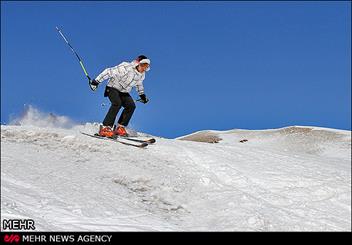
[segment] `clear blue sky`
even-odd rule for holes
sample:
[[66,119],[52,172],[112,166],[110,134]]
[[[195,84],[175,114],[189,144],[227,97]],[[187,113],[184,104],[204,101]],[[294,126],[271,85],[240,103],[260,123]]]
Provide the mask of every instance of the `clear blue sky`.
[[[86,79],[75,57],[56,31],[55,26],[61,27],[71,43],[82,58],[90,76],[94,77],[107,67],[114,66],[123,61],[131,60],[141,53],[147,55],[152,60],[152,67],[144,82],[146,95],[150,98],[150,103],[144,105],[139,102],[130,126],[140,131],[171,138],[206,129],[226,130],[235,128],[250,129],[276,128],[292,125],[308,125],[351,130],[351,6],[350,2],[182,2],[1,2],[1,123],[7,123],[11,115],[21,112],[24,104],[31,104],[46,112],[51,112],[70,117],[78,122],[102,122],[108,108],[100,105],[110,103],[103,95],[105,84],[94,93],[88,88]],[[133,90],[133,96],[137,99],[137,93]]]

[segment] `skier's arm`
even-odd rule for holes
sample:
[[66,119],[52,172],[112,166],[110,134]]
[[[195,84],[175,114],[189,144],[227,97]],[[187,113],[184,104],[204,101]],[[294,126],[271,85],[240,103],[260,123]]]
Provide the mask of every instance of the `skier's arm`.
[[141,99],[140,101],[145,104],[146,103],[150,100],[146,97],[146,96],[144,92],[143,80],[139,81],[136,85],[136,89]]
[[111,67],[113,68],[108,68],[106,69],[98,75],[95,79],[95,81],[97,81],[99,83],[103,82],[105,80],[109,79],[113,76],[114,72],[114,70],[117,68],[115,67]]
[[142,80],[136,83],[136,90],[140,96],[141,95],[145,93],[144,92],[143,80]]
[[95,80],[99,83],[100,83],[106,80],[111,78],[112,77],[121,77],[127,73],[127,70],[124,64],[120,64],[120,65],[113,67],[105,69],[104,71],[97,76]]

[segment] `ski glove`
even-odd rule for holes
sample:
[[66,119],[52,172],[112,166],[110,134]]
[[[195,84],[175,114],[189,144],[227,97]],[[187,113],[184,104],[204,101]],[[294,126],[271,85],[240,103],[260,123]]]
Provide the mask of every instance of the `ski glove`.
[[149,101],[148,97],[147,99],[145,94],[141,94],[140,96],[142,104],[143,102],[144,104],[148,102]]
[[98,82],[94,79],[90,81],[90,84],[94,86],[98,86],[99,84],[99,82]]

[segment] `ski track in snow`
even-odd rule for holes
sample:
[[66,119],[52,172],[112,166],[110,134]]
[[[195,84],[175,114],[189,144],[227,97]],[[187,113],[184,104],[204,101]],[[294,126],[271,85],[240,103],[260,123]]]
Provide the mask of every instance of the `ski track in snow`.
[[[141,149],[88,137],[78,132],[92,133],[97,125],[87,124],[69,129],[53,129],[30,126],[1,126],[1,219],[16,218],[27,218],[34,219],[37,230],[51,231],[150,231],[215,231],[219,230],[234,231],[351,231],[351,131],[306,127],[292,127],[268,130],[245,130],[215,131],[223,140],[216,144],[157,138],[156,144]],[[249,139],[247,143],[238,143],[243,138]]]

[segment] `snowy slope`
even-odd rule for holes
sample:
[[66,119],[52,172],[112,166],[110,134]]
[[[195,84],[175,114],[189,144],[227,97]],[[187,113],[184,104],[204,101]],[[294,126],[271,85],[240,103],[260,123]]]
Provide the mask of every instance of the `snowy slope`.
[[[93,123],[67,129],[59,128],[45,128],[27,125],[17,126],[1,126],[1,218],[29,218],[34,219],[37,230],[74,231],[86,230],[91,231],[158,230],[213,231],[218,230],[241,231],[340,230],[351,231],[351,131],[311,127],[290,127],[279,129],[253,131],[249,130],[209,131],[198,132],[192,135],[208,133],[217,135],[222,140],[214,144],[177,139],[157,138],[157,143],[144,149],[135,148],[112,142],[99,140],[82,135],[80,131],[93,132],[97,126]],[[240,139],[248,139],[246,143],[239,143]]]

